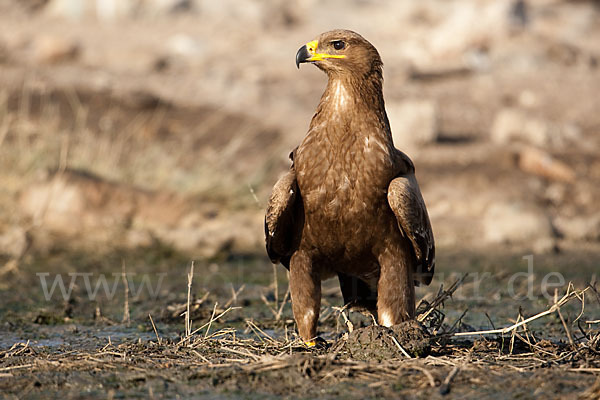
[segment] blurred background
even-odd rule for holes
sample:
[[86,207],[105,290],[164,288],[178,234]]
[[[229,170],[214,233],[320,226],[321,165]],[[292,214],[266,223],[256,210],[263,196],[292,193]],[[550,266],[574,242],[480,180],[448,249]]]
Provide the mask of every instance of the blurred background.
[[[359,32],[377,47],[384,62],[384,95],[396,146],[413,158],[435,232],[442,272],[456,265],[446,254],[487,259],[496,254],[572,255],[595,269],[600,258],[600,13],[599,2],[556,0],[517,1],[467,0],[438,1],[294,0],[205,1],[201,0],[0,0],[0,284],[5,290],[33,264],[34,270],[92,268],[105,255],[141,251],[143,265],[159,264],[165,254],[200,260],[250,259],[270,272],[263,245],[263,212],[273,183],[289,166],[288,153],[302,140],[326,82],[326,76],[309,64],[296,69],[294,56],[298,48],[324,31],[341,27]],[[144,259],[152,251],[156,258]]]

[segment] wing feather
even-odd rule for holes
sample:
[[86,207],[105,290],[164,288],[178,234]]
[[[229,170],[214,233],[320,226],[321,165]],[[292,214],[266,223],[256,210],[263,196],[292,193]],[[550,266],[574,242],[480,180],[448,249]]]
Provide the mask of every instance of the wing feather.
[[289,269],[289,260],[297,244],[302,222],[301,219],[301,207],[302,203],[296,180],[295,172],[292,168],[289,172],[278,180],[273,189],[269,201],[265,217],[265,236],[267,253],[274,264],[280,262]]
[[434,238],[427,210],[414,174],[410,172],[406,174],[399,176],[392,180],[388,188],[388,202],[397,219],[398,225],[402,234],[410,239],[412,244],[417,261],[417,265],[415,273],[415,280],[428,285],[431,281],[434,273],[435,265],[435,251]]

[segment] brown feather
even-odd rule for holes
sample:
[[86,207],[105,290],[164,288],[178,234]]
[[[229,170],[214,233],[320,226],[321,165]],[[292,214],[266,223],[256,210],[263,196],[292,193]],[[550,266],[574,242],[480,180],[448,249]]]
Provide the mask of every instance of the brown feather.
[[434,273],[435,265],[435,250],[433,234],[425,204],[415,177],[413,172],[396,178],[390,183],[388,190],[388,202],[398,221],[398,225],[402,233],[409,238],[413,246],[417,262],[415,274],[415,282],[419,282],[428,285],[431,281]]
[[301,228],[301,221],[302,217],[300,208],[301,200],[296,201],[299,195],[293,167],[291,170],[278,180],[273,189],[269,200],[265,218],[265,235],[267,252],[272,262],[275,263],[281,262],[289,269],[289,260],[294,250],[294,246],[298,241]]
[[[377,313],[380,324],[389,325],[414,317],[414,280],[429,284],[433,271],[433,237],[426,209],[414,175],[414,166],[407,156],[395,149],[384,105],[382,63],[377,50],[361,36],[351,31],[337,30],[319,35],[317,53],[337,55],[314,63],[329,76],[328,84],[310,124],[306,137],[293,153],[293,165],[289,172],[276,183],[270,200],[265,220],[267,250],[273,263],[280,261],[290,269],[290,285],[294,315],[302,338],[308,341],[315,336],[320,302],[320,281],[338,275],[345,303]],[[344,41],[345,47],[337,50],[333,48],[334,41]],[[309,54],[304,47],[298,55]]]

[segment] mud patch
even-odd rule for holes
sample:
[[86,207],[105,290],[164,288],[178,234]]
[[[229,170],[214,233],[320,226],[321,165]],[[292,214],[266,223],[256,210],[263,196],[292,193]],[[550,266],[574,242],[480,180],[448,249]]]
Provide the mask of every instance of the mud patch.
[[366,361],[374,360],[381,361],[394,358],[406,358],[405,352],[412,357],[425,357],[430,353],[431,347],[431,337],[425,328],[418,321],[407,321],[389,328],[381,326],[369,326],[355,330],[348,334],[347,338],[341,338],[333,345],[332,350],[337,352],[346,353],[353,359]]

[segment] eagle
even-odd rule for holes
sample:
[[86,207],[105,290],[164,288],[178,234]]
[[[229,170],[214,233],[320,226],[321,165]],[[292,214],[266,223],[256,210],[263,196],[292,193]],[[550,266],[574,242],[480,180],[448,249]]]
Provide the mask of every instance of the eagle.
[[384,104],[382,61],[376,48],[359,34],[348,30],[334,30],[322,34],[299,49],[296,55],[296,65],[311,63],[327,74],[328,82],[304,139],[290,154],[291,168],[274,185],[267,207],[265,219],[266,250],[273,263],[281,263],[288,269],[292,308],[299,335],[307,346],[315,346],[321,339],[316,336],[321,299],[321,281],[337,276],[346,307],[375,315],[379,324],[388,327],[415,317],[415,285],[430,284],[434,273],[435,263],[434,239],[427,210],[415,176],[415,166],[407,155],[395,148]]

